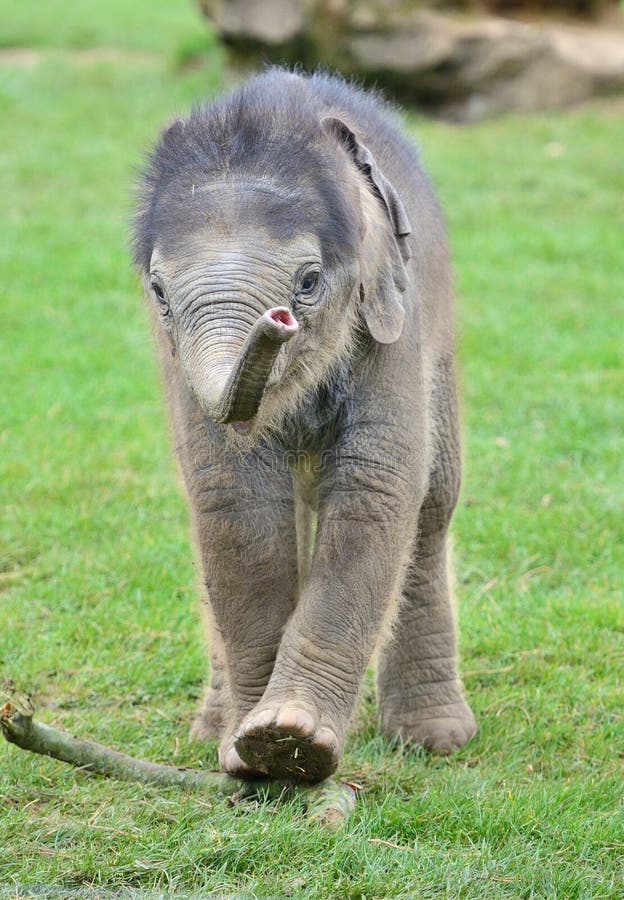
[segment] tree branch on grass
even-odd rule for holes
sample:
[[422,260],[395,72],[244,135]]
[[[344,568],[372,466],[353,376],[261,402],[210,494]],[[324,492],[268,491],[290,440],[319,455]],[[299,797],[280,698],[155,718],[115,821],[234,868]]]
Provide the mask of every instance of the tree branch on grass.
[[81,739],[34,720],[35,709],[30,697],[16,690],[12,682],[8,680],[2,687],[2,692],[8,699],[0,709],[0,728],[7,741],[22,749],[66,762],[86,771],[120,780],[178,787],[194,791],[212,789],[225,796],[232,805],[241,800],[255,798],[269,799],[297,793],[303,797],[309,819],[333,829],[340,828],[354,809],[356,795],[354,787],[350,784],[331,779],[317,785],[286,784],[267,778],[245,781],[222,773],[177,767],[149,762],[132,757],[98,743]]

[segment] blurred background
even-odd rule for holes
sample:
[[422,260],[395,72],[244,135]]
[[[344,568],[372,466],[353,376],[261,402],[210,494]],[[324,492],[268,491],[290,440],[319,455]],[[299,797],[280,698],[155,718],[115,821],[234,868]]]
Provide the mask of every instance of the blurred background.
[[621,897],[622,819],[621,792],[624,527],[624,386],[622,344],[624,297],[624,45],[621,4],[613,2],[448,3],[399,0],[131,0],[0,0],[0,671],[37,695],[43,715],[59,726],[155,760],[215,766],[215,750],[186,743],[186,735],[206,670],[185,504],[179,490],[151,337],[128,247],[133,185],[142,160],[162,125],[269,61],[325,65],[379,86],[402,105],[405,126],[419,144],[449,225],[457,283],[457,335],[464,427],[465,476],[454,525],[463,671],[481,733],[452,765],[393,754],[378,735],[372,681],[367,682],[341,771],[367,786],[353,833],[338,841],[305,832],[290,806],[241,813],[187,798],[88,779],[0,745],[0,836],[0,880],[78,885],[255,892],[257,896],[344,897],[430,897]]

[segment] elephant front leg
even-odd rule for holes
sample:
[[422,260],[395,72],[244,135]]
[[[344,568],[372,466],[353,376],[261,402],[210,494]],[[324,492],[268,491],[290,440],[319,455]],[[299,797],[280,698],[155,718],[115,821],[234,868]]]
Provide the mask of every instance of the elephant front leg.
[[247,713],[258,704],[270,679],[285,624],[293,609],[297,590],[297,555],[292,488],[288,474],[265,472],[252,476],[263,483],[249,483],[250,473],[238,472],[235,482],[227,481],[221,473],[219,480],[196,493],[196,521],[212,622],[211,630],[218,640],[212,654],[217,668],[198,718],[200,726],[218,712],[220,735],[219,759],[222,767],[231,774],[244,775],[254,774],[240,758],[234,746],[234,734]]
[[344,744],[345,734],[358,695],[360,683],[392,601],[398,590],[409,545],[405,541],[405,530],[415,529],[415,522],[409,523],[414,502],[409,484],[393,472],[378,473],[374,479],[359,469],[348,474],[341,473],[341,484],[320,504],[318,533],[310,575],[296,609],[285,631],[271,679],[262,700],[243,722],[234,744],[241,758],[253,768],[278,778],[317,781],[329,776],[337,766]]
[[214,624],[207,620],[206,625],[210,646],[210,679],[203,696],[191,729],[191,737],[198,741],[204,741],[221,738],[227,723],[232,704],[230,696],[229,681],[227,674],[225,654],[220,636]]

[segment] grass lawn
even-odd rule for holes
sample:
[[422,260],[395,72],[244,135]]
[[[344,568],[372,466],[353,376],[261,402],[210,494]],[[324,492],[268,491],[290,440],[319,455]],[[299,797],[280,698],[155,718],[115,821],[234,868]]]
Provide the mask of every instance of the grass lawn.
[[[76,896],[130,895],[134,891],[307,898],[622,898],[624,894],[624,557],[623,348],[624,104],[616,101],[558,114],[510,118],[459,128],[410,117],[450,221],[458,281],[458,327],[465,430],[465,480],[454,527],[464,675],[481,730],[474,741],[449,761],[393,751],[378,735],[370,680],[340,771],[364,786],[355,815],[344,832],[334,835],[306,822],[297,802],[229,808],[222,799],[113,783],[0,744],[0,896],[73,887]],[[185,506],[178,489],[149,331],[126,247],[133,171],[160,123],[219,87],[221,60],[191,4],[176,0],[95,3],[0,0],[1,44],[17,49],[0,51],[0,254],[2,278],[0,449],[0,672],[35,693],[43,720],[158,762],[214,767],[216,748],[190,744],[186,734],[206,672]],[[203,66],[180,69],[180,59],[203,49]]]

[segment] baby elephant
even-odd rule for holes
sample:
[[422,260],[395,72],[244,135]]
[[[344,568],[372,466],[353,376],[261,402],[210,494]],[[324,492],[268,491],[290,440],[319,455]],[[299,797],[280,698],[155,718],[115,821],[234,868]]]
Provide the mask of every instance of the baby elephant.
[[270,70],[221,99],[168,126],[150,156],[139,189],[139,206],[134,225],[134,252],[156,325],[176,444],[188,496],[206,591],[211,649],[211,679],[193,729],[198,738],[220,737],[220,763],[226,771],[246,778],[265,773],[282,780],[320,781],[336,770],[365,669],[378,648],[377,687],[383,731],[442,754],[460,747],[475,733],[475,720],[463,697],[457,669],[455,625],[447,574],[447,532],[460,485],[460,454],[454,377],[451,274],[443,223],[430,186],[396,116],[377,99],[335,78]]

